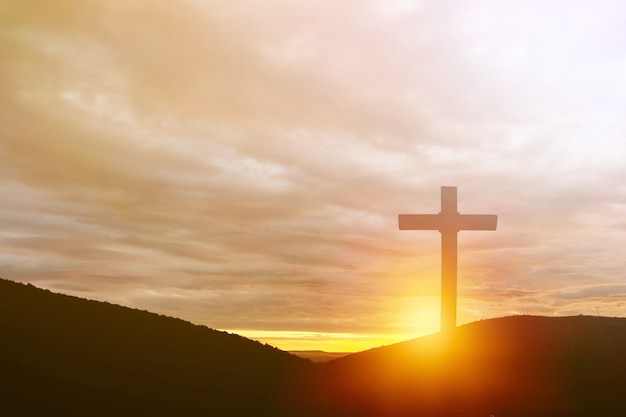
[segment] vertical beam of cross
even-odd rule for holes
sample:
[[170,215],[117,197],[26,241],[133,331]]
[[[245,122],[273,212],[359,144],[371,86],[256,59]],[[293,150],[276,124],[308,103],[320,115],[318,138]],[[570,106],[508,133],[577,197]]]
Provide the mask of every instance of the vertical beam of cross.
[[497,222],[497,215],[468,215],[459,213],[457,207],[457,187],[441,186],[441,211],[437,214],[399,214],[398,219],[400,230],[438,230],[441,234],[441,332],[448,332],[456,327],[457,289],[457,235],[460,230],[496,230]]

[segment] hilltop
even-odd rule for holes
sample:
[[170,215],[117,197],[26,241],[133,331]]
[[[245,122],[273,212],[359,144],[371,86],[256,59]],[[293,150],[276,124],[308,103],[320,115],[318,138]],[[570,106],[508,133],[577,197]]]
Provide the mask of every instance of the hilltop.
[[0,415],[13,416],[53,415],[78,416],[269,416],[280,415],[296,373],[301,373],[311,362],[269,346],[235,335],[192,324],[182,320],[110,304],[57,294],[28,285],[0,279],[0,367],[2,378]]
[[561,317],[513,316],[476,322],[458,328],[448,337],[436,334],[347,356],[327,363],[310,390],[318,395],[309,405],[309,409],[317,408],[317,415],[374,417],[391,416],[395,417],[420,415],[435,416],[626,416],[626,319],[588,316]]
[[236,417],[250,416],[303,417],[516,416],[626,416],[626,319],[587,316],[565,317],[514,316],[480,321],[462,326],[445,338],[439,333],[342,357],[319,365],[275,348],[235,335],[144,311],[54,293],[26,285],[0,279],[0,371],[3,379],[0,389],[0,415],[15,416],[51,415],[76,416],[195,416]]

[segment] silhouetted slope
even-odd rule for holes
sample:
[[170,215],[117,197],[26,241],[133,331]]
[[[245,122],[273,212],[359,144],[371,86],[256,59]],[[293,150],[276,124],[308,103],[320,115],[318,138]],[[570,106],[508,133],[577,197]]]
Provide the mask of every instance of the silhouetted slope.
[[284,404],[289,402],[289,393],[297,376],[310,363],[278,349],[231,334],[217,331],[176,319],[105,303],[56,294],[29,286],[0,279],[0,416],[15,416],[53,415],[76,416],[279,416]]
[[29,286],[0,279],[0,416],[201,416],[214,417],[259,416],[396,417],[423,416],[626,416],[626,319],[591,317],[553,318],[522,316],[480,321],[460,327],[446,339],[437,334],[340,358],[319,366],[269,346],[180,320],[113,305],[56,294]]
[[307,405],[312,415],[339,416],[456,416],[626,416],[626,319],[579,316],[559,318],[516,316],[477,322],[460,327],[446,339],[437,334],[344,357],[325,364],[309,391],[317,394]]

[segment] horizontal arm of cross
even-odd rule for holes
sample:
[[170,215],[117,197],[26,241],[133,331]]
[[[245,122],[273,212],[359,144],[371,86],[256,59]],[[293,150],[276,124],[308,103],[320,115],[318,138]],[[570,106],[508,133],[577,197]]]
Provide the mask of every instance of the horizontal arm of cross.
[[399,230],[437,230],[441,231],[462,230],[496,230],[497,222],[497,215],[468,214],[448,213],[441,213],[437,214],[398,214]]
[[399,226],[399,230],[439,230],[441,227],[441,216],[438,214],[399,214],[398,217]]
[[459,230],[496,230],[497,224],[497,215],[467,214],[459,214]]

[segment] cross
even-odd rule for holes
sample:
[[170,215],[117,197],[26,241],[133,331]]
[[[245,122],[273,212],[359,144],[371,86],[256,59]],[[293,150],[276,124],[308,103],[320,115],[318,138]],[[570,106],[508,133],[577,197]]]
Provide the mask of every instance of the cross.
[[497,223],[497,215],[467,214],[460,214],[457,210],[457,187],[441,186],[441,211],[437,214],[398,214],[399,230],[438,230],[441,234],[441,332],[448,332],[456,327],[457,270],[457,235],[459,230],[495,230]]

